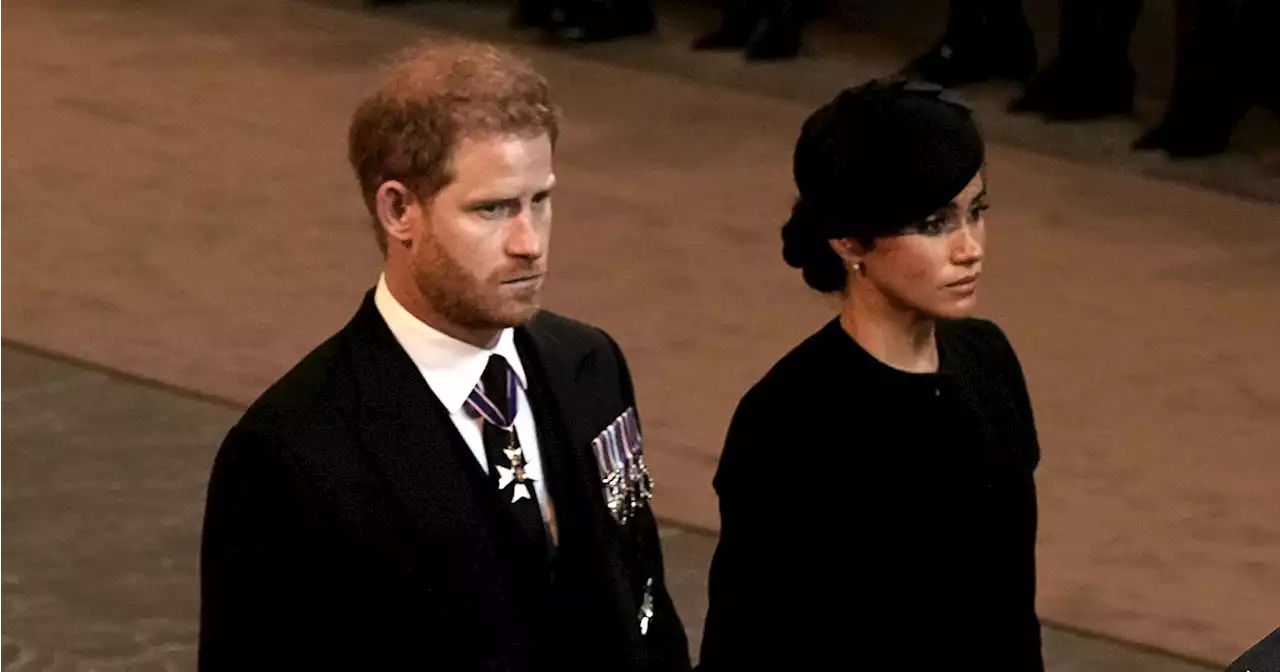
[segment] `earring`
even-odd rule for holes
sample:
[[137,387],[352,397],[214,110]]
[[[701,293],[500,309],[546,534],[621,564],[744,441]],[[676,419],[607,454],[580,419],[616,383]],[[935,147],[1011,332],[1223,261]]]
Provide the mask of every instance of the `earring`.
[[862,274],[865,269],[863,262],[859,261],[857,262],[853,262],[851,266],[851,271],[855,274]]

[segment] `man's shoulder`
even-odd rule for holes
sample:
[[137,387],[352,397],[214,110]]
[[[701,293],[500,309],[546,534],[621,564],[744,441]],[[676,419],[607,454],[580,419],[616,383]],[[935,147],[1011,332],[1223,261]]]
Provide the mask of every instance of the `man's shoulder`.
[[597,343],[605,338],[604,330],[586,322],[554,312],[543,310],[536,314],[526,325],[530,330],[542,332],[571,340],[575,340],[587,343]]
[[609,333],[598,327],[561,315],[544,311],[524,325],[537,356],[549,372],[558,372],[574,383],[577,390],[598,400],[611,399],[614,391],[621,391],[621,404],[634,404],[634,395],[629,364],[620,346]]
[[617,349],[616,343],[605,330],[582,321],[549,311],[541,311],[523,326],[543,345],[556,348],[566,355],[585,356],[595,351]]
[[1280,628],[1278,628],[1245,652],[1227,668],[1225,672],[1275,672],[1280,671]]
[[265,390],[245,411],[238,425],[264,432],[294,434],[312,427],[325,426],[338,415],[337,411],[343,397],[351,392],[351,377],[343,350],[341,334],[336,334],[317,346]]

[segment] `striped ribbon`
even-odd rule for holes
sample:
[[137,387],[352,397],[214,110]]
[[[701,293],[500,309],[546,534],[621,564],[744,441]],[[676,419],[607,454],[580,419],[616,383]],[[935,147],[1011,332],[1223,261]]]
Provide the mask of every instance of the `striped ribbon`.
[[506,373],[507,407],[504,413],[485,393],[482,384],[477,384],[468,397],[466,402],[468,406],[490,424],[507,431],[511,431],[517,409],[517,397],[516,393],[517,381],[514,373],[509,367]]

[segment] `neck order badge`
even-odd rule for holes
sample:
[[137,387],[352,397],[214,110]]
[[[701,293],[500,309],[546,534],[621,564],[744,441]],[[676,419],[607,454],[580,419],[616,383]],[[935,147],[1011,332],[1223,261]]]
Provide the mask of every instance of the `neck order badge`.
[[[502,356],[494,355],[490,359],[479,384],[474,388],[466,401],[467,407],[487,424],[486,435],[498,430],[503,434],[498,451],[491,450],[492,437],[486,436],[485,443],[496,474],[498,490],[503,490],[512,485],[512,504],[525,499],[534,500],[530,486],[532,482],[525,471],[526,461],[513,425],[518,408],[516,375]],[[505,457],[505,463],[500,456]]]

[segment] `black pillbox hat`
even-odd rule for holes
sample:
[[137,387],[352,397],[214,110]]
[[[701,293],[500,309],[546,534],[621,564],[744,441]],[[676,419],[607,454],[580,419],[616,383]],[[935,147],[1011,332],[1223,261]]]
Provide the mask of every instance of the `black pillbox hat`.
[[929,83],[873,80],[857,88],[846,89],[806,119],[794,151],[793,172],[803,208],[821,220],[827,237],[873,237],[897,233],[930,215],[951,201],[976,175],[984,163],[984,143],[967,104],[953,92]]

